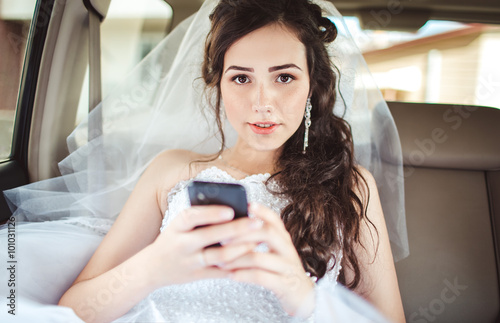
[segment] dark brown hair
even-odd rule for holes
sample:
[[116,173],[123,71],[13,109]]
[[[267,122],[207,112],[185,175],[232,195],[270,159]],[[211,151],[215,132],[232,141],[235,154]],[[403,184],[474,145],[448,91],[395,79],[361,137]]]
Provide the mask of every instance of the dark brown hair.
[[343,257],[342,265],[353,270],[354,274],[352,281],[346,283],[344,275],[340,274],[340,281],[353,289],[360,283],[360,268],[354,246],[360,243],[360,225],[365,218],[366,208],[356,192],[364,192],[362,199],[368,201],[368,188],[354,161],[353,145],[350,126],[344,119],[333,114],[333,107],[337,98],[335,90],[337,77],[324,44],[334,41],[337,35],[337,27],[327,18],[323,17],[320,7],[305,0],[221,0],[211,15],[212,27],[206,42],[202,75],[208,89],[215,90],[214,110],[224,146],[224,136],[220,119],[221,99],[220,85],[225,53],[233,43],[247,34],[262,27],[275,23],[290,29],[305,46],[310,77],[311,101],[313,107],[311,117],[312,124],[309,131],[309,146],[305,155],[303,151],[304,123],[300,126],[284,145],[276,165],[279,171],[268,180],[276,180],[281,191],[273,193],[283,195],[292,202],[282,210],[281,217],[301,258],[305,270],[321,279],[329,269],[329,261],[342,251]]

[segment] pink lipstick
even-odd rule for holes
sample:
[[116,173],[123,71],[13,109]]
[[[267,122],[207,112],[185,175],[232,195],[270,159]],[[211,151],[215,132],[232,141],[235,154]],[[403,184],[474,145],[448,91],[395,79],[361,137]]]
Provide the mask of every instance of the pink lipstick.
[[255,123],[251,123],[249,124],[253,132],[257,134],[270,134],[274,132],[279,126],[280,125],[272,122],[257,122]]

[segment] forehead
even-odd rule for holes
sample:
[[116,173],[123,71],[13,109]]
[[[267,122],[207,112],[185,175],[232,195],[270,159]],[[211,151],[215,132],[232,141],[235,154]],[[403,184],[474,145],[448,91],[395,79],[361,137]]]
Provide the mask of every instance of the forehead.
[[258,29],[244,36],[231,45],[226,52],[224,59],[224,66],[237,65],[248,67],[257,67],[258,65],[273,66],[292,63],[296,64],[304,70],[307,69],[307,65],[306,50],[304,45],[289,28],[283,26],[278,24],[271,24]]

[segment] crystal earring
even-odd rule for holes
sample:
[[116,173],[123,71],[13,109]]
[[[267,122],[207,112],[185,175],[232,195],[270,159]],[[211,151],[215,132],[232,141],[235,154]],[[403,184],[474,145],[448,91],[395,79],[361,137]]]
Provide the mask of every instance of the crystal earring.
[[309,128],[311,125],[311,114],[312,106],[310,98],[308,98],[306,104],[305,113],[304,115],[305,119],[304,123],[305,127],[304,140],[303,152],[301,153],[305,154],[306,153],[306,149],[308,146],[308,142]]

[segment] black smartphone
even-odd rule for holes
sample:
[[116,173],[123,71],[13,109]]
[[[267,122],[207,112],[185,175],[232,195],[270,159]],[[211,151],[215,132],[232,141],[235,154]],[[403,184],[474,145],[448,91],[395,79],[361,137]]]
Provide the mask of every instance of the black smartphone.
[[233,183],[222,183],[198,181],[193,181],[188,184],[188,192],[191,205],[222,205],[232,207],[235,213],[234,219],[248,216],[246,190],[242,185]]
[[[191,205],[222,205],[232,207],[235,214],[234,219],[248,216],[246,190],[241,184],[193,181],[188,184],[188,192]],[[206,247],[208,248],[215,247],[220,247],[221,243],[217,243]]]

